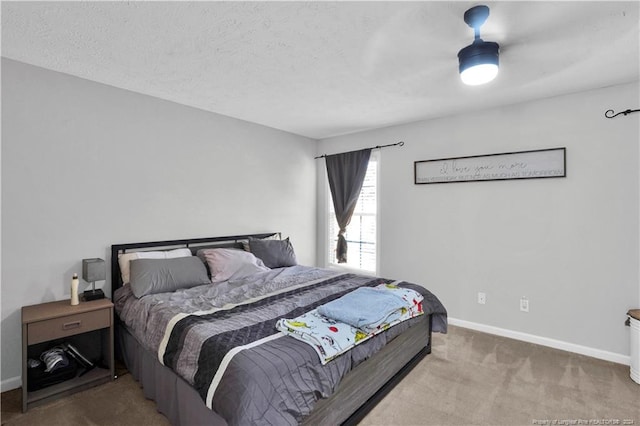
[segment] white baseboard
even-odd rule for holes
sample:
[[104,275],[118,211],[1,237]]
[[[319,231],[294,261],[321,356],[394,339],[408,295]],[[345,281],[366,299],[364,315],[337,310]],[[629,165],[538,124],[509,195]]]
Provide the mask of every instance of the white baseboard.
[[470,329],[527,342],[584,355],[612,362],[626,365],[630,365],[630,356],[611,352],[544,337],[482,324],[449,317],[448,320],[449,324]]
[[11,378],[7,379],[0,382],[0,392],[3,392],[15,389],[21,387],[21,376]]

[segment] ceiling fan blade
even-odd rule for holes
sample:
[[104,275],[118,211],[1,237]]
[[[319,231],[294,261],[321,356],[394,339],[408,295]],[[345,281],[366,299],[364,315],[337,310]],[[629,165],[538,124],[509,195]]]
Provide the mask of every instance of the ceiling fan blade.
[[[393,76],[406,76],[418,73],[433,63],[435,58],[445,58],[450,52],[450,44],[454,39],[462,40],[466,36],[451,25],[460,15],[461,6],[454,3],[444,2],[423,2],[409,4],[393,16],[369,38],[368,42],[363,50],[361,72],[365,78],[383,78]],[[466,35],[472,40],[472,30],[467,27],[468,31]]]
[[[546,41],[551,42],[564,42],[585,40],[592,36],[598,34],[600,29],[607,27],[606,20],[619,19],[623,27],[638,24],[624,14],[629,5],[622,2],[497,2],[492,4],[489,18],[482,27],[481,34],[484,40],[497,42],[502,45],[511,47]],[[627,21],[626,25],[622,21]]]

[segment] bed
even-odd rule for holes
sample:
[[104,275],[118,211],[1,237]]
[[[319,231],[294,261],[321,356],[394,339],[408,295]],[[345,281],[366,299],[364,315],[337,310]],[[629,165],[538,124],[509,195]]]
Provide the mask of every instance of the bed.
[[[175,425],[279,424],[355,424],[430,351],[432,331],[446,332],[446,311],[437,298],[423,287],[404,282],[397,284],[421,292],[424,296],[425,314],[392,326],[323,366],[316,352],[307,344],[278,332],[272,325],[284,314],[301,313],[360,287],[391,283],[392,280],[295,265],[262,269],[212,284],[195,285],[173,291],[161,291],[137,297],[132,293],[141,285],[124,285],[123,269],[119,257],[151,252],[171,252],[177,248],[185,249],[206,265],[209,278],[219,273],[206,254],[233,251],[234,255],[246,250],[249,242],[258,248],[258,241],[281,240],[278,232],[246,235],[122,244],[113,245],[111,250],[112,296],[116,309],[116,350],[135,379],[141,384],[145,397],[155,400],[158,409]],[[146,275],[138,271],[154,262],[138,259],[131,262],[131,279]]]

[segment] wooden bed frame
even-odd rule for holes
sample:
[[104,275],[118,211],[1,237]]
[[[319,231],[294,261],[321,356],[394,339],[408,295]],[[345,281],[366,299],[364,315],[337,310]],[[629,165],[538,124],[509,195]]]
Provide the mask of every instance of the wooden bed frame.
[[[415,325],[390,342],[379,352],[359,365],[346,375],[332,396],[318,401],[311,414],[302,422],[309,425],[331,424],[355,425],[427,355],[431,352],[432,324],[431,315],[424,315],[425,326]],[[112,301],[116,290],[123,285],[117,256],[128,251],[166,250],[189,247],[194,254],[198,249],[231,247],[242,248],[242,242],[252,238],[266,238],[276,235],[280,237],[280,233],[262,233],[231,236],[117,244],[111,246]],[[120,327],[124,327],[116,312],[115,320],[116,344],[116,357],[123,359],[122,339],[119,339]],[[152,397],[156,402],[160,412],[167,413],[161,400]],[[168,374],[175,376],[175,380],[186,382],[166,367],[162,366]],[[145,383],[136,377],[144,387]]]

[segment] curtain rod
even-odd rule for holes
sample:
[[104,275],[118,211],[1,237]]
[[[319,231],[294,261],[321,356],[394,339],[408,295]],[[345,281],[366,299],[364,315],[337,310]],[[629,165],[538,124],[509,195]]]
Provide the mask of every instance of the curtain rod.
[[[385,145],[379,145],[374,147],[368,148],[371,149],[379,149],[387,147],[396,146],[404,146],[404,142],[402,141],[399,142]],[[314,157],[314,159],[324,158],[327,157],[327,154],[322,154],[324,155]],[[357,152],[355,151],[348,151],[351,152]]]

